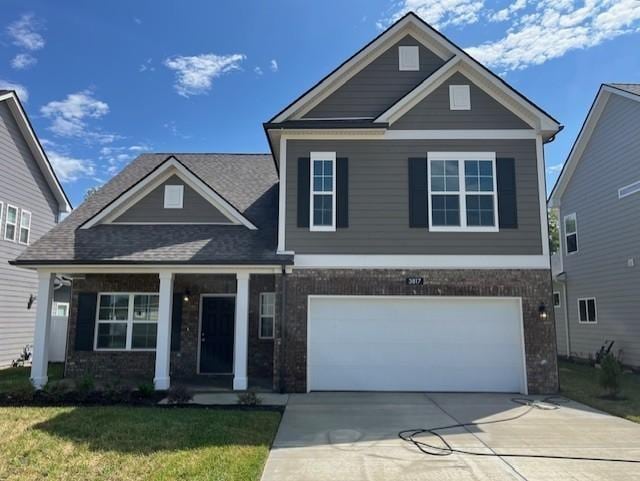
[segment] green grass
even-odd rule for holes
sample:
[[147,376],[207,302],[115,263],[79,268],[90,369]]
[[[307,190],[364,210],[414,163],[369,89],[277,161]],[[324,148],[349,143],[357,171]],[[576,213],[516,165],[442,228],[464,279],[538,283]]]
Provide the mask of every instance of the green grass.
[[108,407],[26,408],[0,408],[0,479],[4,481],[35,481],[45,479],[50,481],[167,480],[258,480],[260,476],[280,419],[280,413],[267,411],[241,411],[183,408],[170,409],[154,408]]
[[598,383],[598,374],[599,370],[588,365],[559,361],[559,369],[561,393],[567,397],[605,412],[640,423],[640,374],[624,373],[622,379],[622,385],[621,400],[602,399],[603,392]]
[[[0,369],[0,393],[7,392],[13,392],[23,390],[30,386],[29,376],[30,374],[30,367],[19,367],[17,368],[12,368]],[[64,364],[60,363],[50,363],[48,369],[48,373],[49,381],[57,380],[63,378]]]

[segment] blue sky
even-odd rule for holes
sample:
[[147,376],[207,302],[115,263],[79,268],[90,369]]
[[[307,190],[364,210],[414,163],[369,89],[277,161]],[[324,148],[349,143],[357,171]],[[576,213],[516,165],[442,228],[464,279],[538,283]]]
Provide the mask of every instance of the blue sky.
[[567,126],[554,142],[546,147],[547,179],[550,189],[601,82],[640,82],[640,0],[503,0],[327,0],[320,2],[289,0],[238,2],[232,0],[175,2],[155,0],[93,2],[4,0],[0,32],[0,87],[13,86],[21,92],[28,113],[74,205],[79,204],[87,188],[103,183],[141,151],[266,152],[268,148],[261,124],[376,35],[395,18],[412,9],[482,61]]

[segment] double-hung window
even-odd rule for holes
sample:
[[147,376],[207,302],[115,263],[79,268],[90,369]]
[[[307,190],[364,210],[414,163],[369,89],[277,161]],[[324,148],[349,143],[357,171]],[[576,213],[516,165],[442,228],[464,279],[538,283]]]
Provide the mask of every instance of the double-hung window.
[[0,202],[0,232],[2,232],[3,218],[4,210],[4,206],[3,202]]
[[429,220],[430,231],[465,231],[494,232],[498,230],[496,175],[495,170],[495,153],[461,153],[429,152],[428,157]]
[[564,217],[564,228],[565,238],[566,254],[574,253],[578,251],[577,230],[577,220],[576,213],[572,213]]
[[17,230],[18,208],[12,205],[7,204],[7,210],[5,224],[4,240],[15,241],[16,237]]
[[158,294],[138,293],[100,293],[98,301],[95,342],[95,349],[100,350],[154,350],[156,345],[159,298]]
[[18,239],[18,243],[27,245],[29,244],[31,223],[31,212],[27,211],[23,209],[21,212],[20,221],[20,227]]
[[583,298],[578,300],[579,320],[580,323],[597,323],[596,298]]
[[310,230],[315,231],[336,231],[336,152],[311,152],[310,157],[310,168],[311,172],[310,179]]
[[274,336],[275,303],[275,293],[271,292],[260,293],[260,308],[259,331],[259,337],[265,339],[272,339]]

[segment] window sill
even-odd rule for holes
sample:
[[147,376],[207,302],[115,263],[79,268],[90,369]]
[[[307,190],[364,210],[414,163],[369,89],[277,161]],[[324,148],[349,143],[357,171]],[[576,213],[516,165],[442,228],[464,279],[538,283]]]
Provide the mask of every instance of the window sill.
[[151,349],[122,349],[98,348],[94,348],[94,352],[112,352],[127,353],[148,352],[155,352],[156,350],[155,348]]
[[336,230],[337,229],[333,226],[313,226],[308,229],[312,232],[335,232]]
[[435,232],[488,232],[499,232],[499,227],[448,227],[434,226],[430,226],[428,231]]

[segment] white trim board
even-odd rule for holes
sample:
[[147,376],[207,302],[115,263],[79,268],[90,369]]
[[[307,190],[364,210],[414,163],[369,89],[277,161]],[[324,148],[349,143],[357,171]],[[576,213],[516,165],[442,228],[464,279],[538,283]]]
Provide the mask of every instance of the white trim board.
[[41,265],[19,266],[23,268],[32,269],[45,273],[65,273],[66,275],[81,274],[98,274],[102,273],[127,274],[136,274],[141,273],[158,274],[161,272],[177,274],[209,274],[213,275],[220,274],[277,274],[282,272],[282,265],[230,265],[226,266],[214,265],[178,265],[146,264],[142,265],[128,264],[59,264],[51,265],[43,264]]
[[256,226],[247,219],[234,207],[211,188],[192,173],[180,162],[175,157],[170,156],[153,171],[115,199],[102,210],[83,224],[80,228],[87,229],[102,223],[111,223],[129,208],[175,174],[208,201],[230,220],[231,224],[242,225],[252,230],[257,230]]

